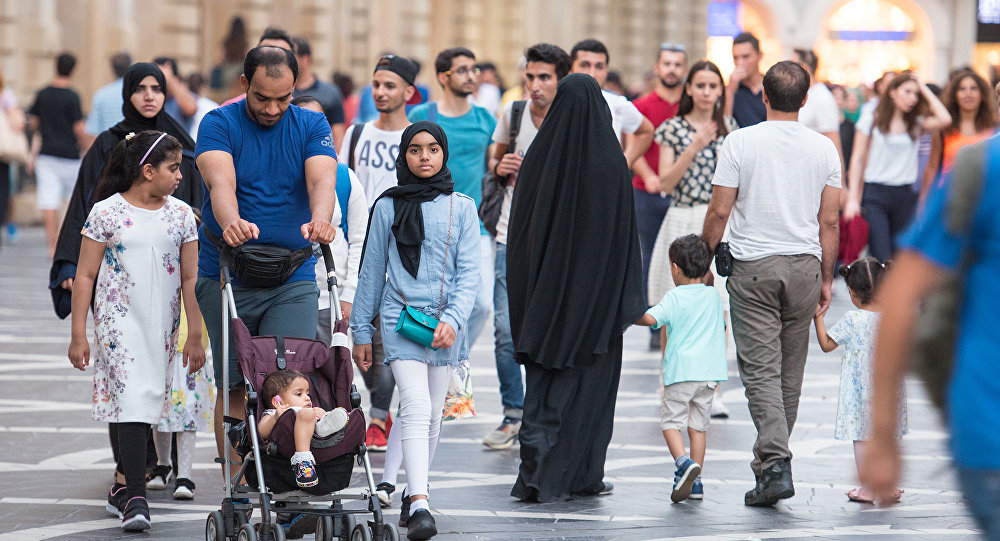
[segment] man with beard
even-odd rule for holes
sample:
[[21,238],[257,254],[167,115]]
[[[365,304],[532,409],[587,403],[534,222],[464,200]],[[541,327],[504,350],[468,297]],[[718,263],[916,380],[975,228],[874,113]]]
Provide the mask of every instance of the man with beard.
[[[405,105],[419,99],[419,94],[414,86],[417,68],[411,61],[401,56],[385,55],[376,62],[371,84],[372,93],[379,117],[372,122],[356,124],[347,129],[339,154],[355,172],[364,191],[370,209],[384,191],[397,185],[396,164],[402,133],[410,123],[406,116]],[[373,333],[373,365],[362,374],[371,399],[370,422],[366,437],[366,446],[373,451],[386,451],[388,443],[388,435],[392,423],[389,411],[395,385],[392,373],[383,362],[384,356],[380,332]]]
[[[478,207],[481,201],[482,179],[485,172],[487,150],[491,143],[497,120],[484,108],[470,104],[467,98],[477,89],[479,82],[479,71],[473,51],[463,47],[457,47],[440,51],[435,60],[435,68],[438,81],[444,91],[441,101],[427,103],[413,109],[408,116],[411,122],[426,120],[436,123],[442,127],[449,141],[449,157],[447,165],[452,174],[456,191],[472,197]],[[492,244],[488,231],[481,225],[481,283],[474,307],[468,323],[468,347],[473,346],[490,313],[493,279],[489,270],[492,266]]]
[[[634,175],[632,180],[642,261],[643,290],[648,292],[648,274],[651,254],[661,225],[670,206],[669,194],[661,193],[658,169],[660,146],[652,143],[643,156],[639,157],[633,164]],[[636,108],[656,127],[677,114],[687,67],[686,49],[684,45],[672,43],[662,43],[654,69],[656,85],[653,91],[633,102]],[[660,333],[651,329],[650,340],[650,350],[660,350]],[[652,307],[659,299],[647,299],[647,305]]]

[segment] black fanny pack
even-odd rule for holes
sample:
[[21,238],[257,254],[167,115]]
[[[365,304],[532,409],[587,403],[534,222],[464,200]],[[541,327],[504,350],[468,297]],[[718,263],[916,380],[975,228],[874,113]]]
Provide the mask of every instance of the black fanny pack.
[[221,264],[227,265],[244,286],[256,288],[270,288],[283,285],[302,264],[312,256],[312,247],[310,246],[295,250],[282,246],[270,244],[246,243],[234,248],[230,246],[212,233],[208,228],[203,226],[206,238],[219,250]]

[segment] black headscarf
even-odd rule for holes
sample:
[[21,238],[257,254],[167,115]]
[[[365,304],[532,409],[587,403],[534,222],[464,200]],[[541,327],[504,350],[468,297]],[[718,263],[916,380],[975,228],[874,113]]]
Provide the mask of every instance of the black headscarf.
[[155,63],[135,63],[129,67],[123,77],[122,95],[123,99],[122,112],[125,118],[109,130],[121,140],[130,132],[138,133],[145,130],[155,130],[167,133],[177,139],[185,149],[195,150],[195,143],[185,128],[162,109],[154,118],[146,118],[136,109],[131,100],[132,96],[143,79],[148,76],[152,76],[156,79],[165,95],[167,94],[167,87],[165,78],[161,70]]
[[620,334],[643,314],[646,308],[642,290],[641,263],[630,176],[624,155],[612,128],[610,111],[594,78],[579,73],[562,79],[549,112],[526,154],[519,171],[510,218],[507,249],[507,283],[516,361],[535,363],[549,369],[591,365],[608,351],[609,341]]
[[[394,205],[394,219],[392,227],[401,261],[404,267],[413,277],[417,277],[421,253],[421,245],[425,237],[421,203],[430,201],[442,194],[448,195],[454,192],[454,184],[447,163],[449,154],[447,138],[442,128],[435,123],[427,121],[419,121],[407,127],[402,134],[396,164],[396,170],[398,185],[385,191],[380,197],[392,197]],[[443,166],[434,176],[424,179],[417,176],[410,170],[406,160],[406,152],[412,138],[420,132],[428,132],[441,146],[443,153]]]

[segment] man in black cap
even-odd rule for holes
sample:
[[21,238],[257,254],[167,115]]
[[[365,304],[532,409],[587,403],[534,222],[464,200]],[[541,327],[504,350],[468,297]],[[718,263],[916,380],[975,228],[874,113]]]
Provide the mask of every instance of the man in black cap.
[[[420,96],[413,85],[417,72],[416,66],[409,60],[401,56],[387,55],[378,59],[372,79],[372,91],[379,118],[371,122],[352,125],[346,131],[339,155],[356,174],[364,190],[370,208],[385,190],[397,185],[395,165],[402,133],[410,123],[406,116],[405,105],[414,101],[419,102]],[[373,336],[373,351],[375,358],[371,368],[363,376],[371,395],[370,423],[366,439],[367,448],[374,451],[385,451],[391,422],[389,410],[395,384],[391,371],[382,362],[383,356],[379,332]]]

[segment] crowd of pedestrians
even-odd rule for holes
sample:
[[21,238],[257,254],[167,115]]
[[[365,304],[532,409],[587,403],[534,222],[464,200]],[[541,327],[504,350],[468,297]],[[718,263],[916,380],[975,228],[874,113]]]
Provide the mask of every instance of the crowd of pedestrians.
[[[520,445],[519,473],[510,495],[528,503],[607,495],[615,488],[604,477],[627,327],[649,326],[649,350],[661,352],[660,428],[675,465],[671,501],[704,498],[706,436],[712,417],[729,415],[716,394],[726,377],[727,334],[735,341],[736,363],[757,433],[750,466],[756,481],[744,497],[746,506],[772,506],[795,495],[790,437],[795,426],[812,328],[823,350],[845,349],[834,437],[853,442],[860,484],[846,495],[853,502],[888,503],[900,500],[898,440],[908,429],[901,383],[918,304],[947,277],[960,282],[961,331],[951,345],[956,354],[946,411],[963,489],[987,495],[971,505],[988,536],[1000,539],[999,432],[988,412],[1000,397],[988,374],[994,318],[987,295],[967,293],[996,283],[993,257],[997,95],[972,69],[957,70],[939,95],[914,72],[886,73],[871,100],[816,78],[821,61],[813,51],[796,49],[794,58],[763,67],[760,41],[748,32],[733,38],[733,72],[688,56],[685,45],[665,42],[654,51],[649,92],[632,100],[616,92],[610,53],[600,40],[582,39],[569,50],[543,42],[525,48],[516,84],[506,89],[494,66],[463,46],[442,50],[433,61],[434,91],[418,83],[420,62],[399,54],[382,54],[359,91],[343,73],[328,82],[314,69],[310,41],[270,27],[251,49],[242,22],[234,22],[212,75],[184,77],[171,56],[137,63],[124,51],[110,58],[115,80],[95,92],[86,118],[71,81],[77,58],[59,55],[54,79],[36,95],[25,120],[7,92],[0,101],[8,128],[33,135],[22,162],[35,177],[52,263],[50,286],[57,315],[73,317],[69,358],[78,369],[95,366],[93,419],[108,423],[117,472],[107,503],[127,531],[151,527],[145,489],[173,488],[176,499],[194,498],[191,468],[195,431],[213,424],[219,456],[234,456],[223,428],[224,415],[242,419],[247,404],[234,347],[224,359],[220,256],[266,244],[294,263],[284,274],[234,273],[233,301],[250,334],[333,339],[328,322],[337,307],[349,323],[355,361],[370,397],[365,440],[370,451],[387,451],[377,499],[390,507],[400,469],[407,466],[400,521],[413,540],[436,535],[427,476],[440,438],[446,393],[456,367],[468,368],[471,348],[492,316],[502,422],[481,440],[492,451]],[[341,419],[293,395],[302,378],[290,372],[268,392],[276,407],[262,423],[262,437],[291,405],[308,427]],[[312,243],[331,244],[337,269],[339,308],[327,294]],[[855,308],[828,329],[825,321],[839,268]],[[316,485],[315,459],[299,442],[289,463],[300,487]],[[399,331],[410,310],[434,318],[433,336],[425,344]],[[10,193],[7,162],[0,162],[0,216]],[[93,346],[84,333],[90,309],[95,322]],[[953,220],[955,200],[965,201],[964,220]],[[952,182],[960,170],[977,181]]]

